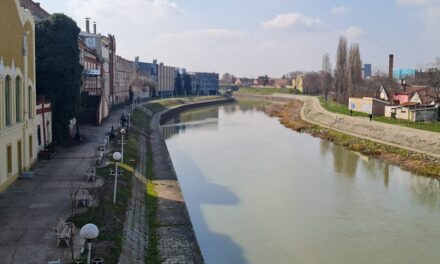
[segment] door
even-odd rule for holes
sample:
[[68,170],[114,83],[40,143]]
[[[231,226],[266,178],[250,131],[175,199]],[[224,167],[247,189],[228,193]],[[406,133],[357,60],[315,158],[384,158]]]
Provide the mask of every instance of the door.
[[17,151],[18,171],[19,175],[21,175],[23,171],[22,170],[23,165],[21,164],[23,164],[22,159],[22,143],[23,142],[19,141],[17,143]]

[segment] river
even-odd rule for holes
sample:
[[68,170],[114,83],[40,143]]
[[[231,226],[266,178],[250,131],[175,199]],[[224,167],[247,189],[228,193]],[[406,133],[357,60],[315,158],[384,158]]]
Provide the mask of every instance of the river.
[[377,159],[366,157],[324,140],[290,130],[281,125],[277,119],[268,117],[262,109],[265,105],[243,102],[235,104],[203,108],[182,113],[163,125],[163,132],[183,193],[206,264],[261,263],[438,263],[440,259],[440,186],[439,181],[415,175]]

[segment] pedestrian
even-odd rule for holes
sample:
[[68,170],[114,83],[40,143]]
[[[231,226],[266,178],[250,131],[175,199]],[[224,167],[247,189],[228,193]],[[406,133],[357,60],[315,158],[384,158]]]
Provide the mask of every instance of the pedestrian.
[[369,114],[369,119],[371,123],[372,119],[373,115],[371,114]]

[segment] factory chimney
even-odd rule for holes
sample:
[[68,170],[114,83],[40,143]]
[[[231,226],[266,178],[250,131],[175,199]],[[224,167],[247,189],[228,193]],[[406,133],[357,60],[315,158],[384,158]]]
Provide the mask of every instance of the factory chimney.
[[393,75],[394,63],[394,56],[395,55],[391,54],[389,56],[389,78],[390,80],[393,79]]

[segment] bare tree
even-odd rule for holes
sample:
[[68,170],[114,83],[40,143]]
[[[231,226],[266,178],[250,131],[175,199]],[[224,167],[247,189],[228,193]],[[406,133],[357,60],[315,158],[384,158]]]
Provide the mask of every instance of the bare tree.
[[155,96],[156,84],[156,83],[147,78],[147,77],[136,74],[132,80],[131,85],[135,91],[133,92],[147,92],[149,93],[149,97],[151,97]]
[[417,71],[415,80],[416,84],[426,85],[432,88],[432,90],[438,101],[439,100],[440,102],[440,57],[436,58],[435,62],[427,66],[427,69],[423,71],[418,72]]
[[323,94],[325,100],[327,100],[328,94],[331,88],[332,84],[332,67],[330,57],[328,53],[325,53],[322,59],[322,68],[320,80],[321,86],[321,90]]
[[[76,205],[76,197],[80,189],[80,187],[76,184],[74,184],[71,180],[68,185],[66,187],[66,191],[68,196],[69,204],[71,208],[71,217],[73,217],[75,213]],[[71,254],[72,260],[74,259],[73,240],[73,234],[72,232],[72,237],[70,238],[72,241],[70,244]]]
[[359,46],[359,44],[355,43],[350,46],[350,48],[348,58],[348,93],[350,97],[354,97],[355,95],[355,89],[359,87],[362,82],[362,64]]
[[338,44],[336,64],[335,75],[336,98],[339,103],[345,103],[348,101],[347,92],[347,39],[342,35],[339,40],[339,44]]
[[80,189],[80,188],[76,183],[75,185],[72,181],[67,185],[66,190],[68,196],[69,202],[69,203],[71,210],[71,216],[74,216],[76,207],[76,197]]
[[303,88],[304,94],[318,94],[320,91],[320,86],[321,82],[320,81],[321,79],[319,74],[315,72],[308,72],[310,73],[306,73],[304,77],[304,81]]
[[223,83],[228,84],[235,83],[235,82],[237,79],[234,75],[229,73],[224,73],[226,74],[223,74],[220,80]]

